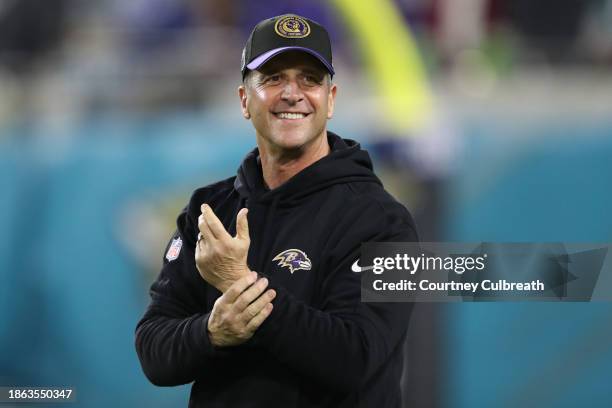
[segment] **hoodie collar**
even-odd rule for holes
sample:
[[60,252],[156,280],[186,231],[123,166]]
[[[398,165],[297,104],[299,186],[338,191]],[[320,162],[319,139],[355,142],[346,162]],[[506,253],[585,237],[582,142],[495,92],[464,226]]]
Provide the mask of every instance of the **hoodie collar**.
[[277,188],[270,190],[265,186],[258,149],[256,148],[247,155],[240,166],[234,185],[241,197],[263,202],[273,201],[284,202],[298,200],[315,192],[332,185],[357,181],[367,181],[381,184],[379,179],[373,173],[371,160],[367,151],[361,149],[360,144],[350,139],[343,139],[334,133],[328,131],[327,135],[330,148],[329,154],[302,170]]

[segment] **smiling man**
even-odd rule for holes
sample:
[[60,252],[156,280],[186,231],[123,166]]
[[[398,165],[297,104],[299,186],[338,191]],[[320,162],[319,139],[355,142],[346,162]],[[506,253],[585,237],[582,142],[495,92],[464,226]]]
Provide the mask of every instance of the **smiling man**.
[[286,50],[261,66],[257,70],[246,73],[245,85],[238,88],[244,117],[251,120],[256,131],[256,136],[265,180],[272,183],[268,187],[275,188],[307,166],[327,155],[330,150],[326,132],[326,122],[332,117],[336,92],[336,85],[331,83],[330,75],[318,59],[302,50]]
[[238,89],[243,116],[252,122],[258,147],[246,156],[236,176],[196,190],[177,220],[177,229],[166,250],[162,272],[151,288],[151,303],[136,329],[136,348],[145,374],[154,384],[170,386],[193,382],[189,407],[401,407],[400,379],[403,368],[403,346],[411,309],[409,304],[361,303],[360,275],[353,270],[362,242],[413,241],[418,239],[410,213],[385,191],[373,172],[369,155],[355,141],[344,139],[327,130],[327,122],[333,115],[336,92],[331,47],[327,31],[314,21],[295,15],[283,15],[259,22],[250,35],[243,52],[242,71],[243,83]]

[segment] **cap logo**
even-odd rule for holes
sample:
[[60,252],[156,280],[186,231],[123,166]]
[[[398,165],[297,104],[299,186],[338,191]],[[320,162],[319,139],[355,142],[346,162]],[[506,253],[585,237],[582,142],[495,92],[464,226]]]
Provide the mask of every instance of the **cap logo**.
[[306,20],[298,16],[293,15],[289,15],[281,18],[276,22],[275,26],[275,30],[278,35],[282,37],[289,38],[302,38],[307,37],[310,33],[310,27]]

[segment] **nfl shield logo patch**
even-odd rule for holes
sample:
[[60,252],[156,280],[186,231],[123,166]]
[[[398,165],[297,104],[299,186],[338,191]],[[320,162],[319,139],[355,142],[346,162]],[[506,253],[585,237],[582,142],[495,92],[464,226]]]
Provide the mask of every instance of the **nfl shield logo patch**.
[[180,237],[176,237],[178,238],[173,239],[167,252],[166,257],[167,261],[172,261],[178,258],[180,251],[182,247],[182,240]]

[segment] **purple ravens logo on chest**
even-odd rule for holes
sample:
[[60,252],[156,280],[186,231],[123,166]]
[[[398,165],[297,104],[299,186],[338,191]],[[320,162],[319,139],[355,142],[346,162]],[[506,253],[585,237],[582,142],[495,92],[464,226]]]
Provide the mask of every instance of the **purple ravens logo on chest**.
[[272,261],[276,261],[279,266],[283,268],[288,268],[291,274],[298,270],[309,270],[312,268],[312,264],[310,260],[306,254],[302,250],[296,249],[289,249],[284,251],[283,251],[274,257]]

